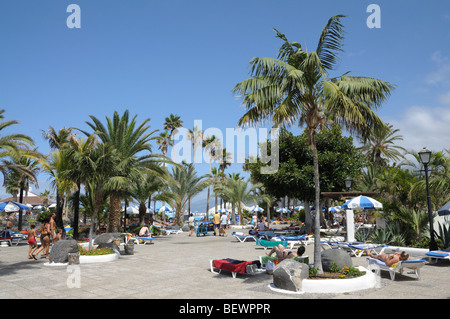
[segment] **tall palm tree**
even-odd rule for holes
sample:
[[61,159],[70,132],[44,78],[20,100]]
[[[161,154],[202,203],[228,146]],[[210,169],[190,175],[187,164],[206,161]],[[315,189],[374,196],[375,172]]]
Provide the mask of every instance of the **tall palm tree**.
[[170,137],[172,138],[172,142],[174,142],[173,140],[174,136],[173,138],[174,131],[179,127],[182,127],[183,122],[181,119],[181,117],[176,114],[170,114],[168,118],[167,116],[165,119],[164,125],[164,129],[170,132]]
[[136,115],[130,119],[128,110],[126,110],[121,117],[116,110],[112,118],[106,117],[106,127],[95,116],[90,116],[92,122],[86,122],[98,137],[103,144],[110,146],[109,153],[109,160],[114,164],[110,166],[112,169],[105,180],[105,190],[109,191],[109,197],[110,205],[108,229],[109,232],[119,232],[120,227],[121,205],[121,193],[129,188],[132,179],[139,175],[143,171],[141,170],[163,174],[163,170],[159,165],[160,156],[152,153],[150,143],[155,137],[151,136],[158,130],[148,131],[149,127],[148,123],[150,119],[146,119],[139,126],[136,121]]
[[[212,176],[212,161],[217,158],[217,154],[221,154],[217,151],[221,148],[221,144],[218,138],[214,135],[204,137],[202,144],[202,147],[209,153],[210,163],[209,176]],[[210,192],[210,188],[208,185],[207,194],[206,216],[206,218],[208,217],[209,209]]]
[[69,141],[67,145],[67,150],[70,163],[66,170],[63,171],[61,177],[73,181],[76,186],[75,193],[73,199],[73,221],[72,225],[73,229],[73,238],[78,239],[79,204],[80,202],[81,184],[86,182],[91,177],[95,170],[95,163],[92,156],[98,141],[95,135],[91,134],[87,139],[81,138],[80,139],[74,138]]
[[[364,137],[368,135],[370,129],[386,126],[374,111],[389,95],[393,88],[392,84],[373,78],[343,75],[330,77],[329,72],[334,70],[338,61],[338,54],[342,51],[343,31],[343,26],[341,22],[342,15],[338,15],[329,19],[321,34],[315,51],[305,52],[299,42],[289,42],[285,35],[276,30],[277,37],[283,41],[278,54],[278,58],[256,57],[250,61],[252,77],[239,83],[234,87],[233,91],[243,97],[243,102],[247,110],[238,122],[239,126],[254,125],[268,119],[272,120],[274,126],[286,126],[297,124],[306,128],[308,135],[309,146],[312,151],[313,158],[315,193],[315,206],[320,208],[320,193],[318,155],[316,144],[316,137],[319,129],[325,125],[328,121],[341,124],[351,133],[357,133]],[[322,272],[320,252],[320,240],[315,240],[314,252],[314,266]],[[320,239],[320,218],[316,218],[315,229],[316,239]]]
[[195,168],[195,157],[196,151],[198,147],[199,143],[203,141],[203,131],[198,129],[198,127],[197,126],[193,126],[195,127],[191,130],[190,128],[188,131],[188,137],[191,141],[193,149],[193,159],[192,163],[194,168]]

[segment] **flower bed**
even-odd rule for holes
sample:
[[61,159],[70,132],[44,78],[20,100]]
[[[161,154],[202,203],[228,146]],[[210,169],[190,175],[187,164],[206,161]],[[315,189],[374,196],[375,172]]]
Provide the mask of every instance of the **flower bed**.
[[102,248],[86,249],[79,245],[80,261],[80,263],[86,263],[107,262],[112,261],[118,259],[119,259],[119,254],[116,253],[113,249],[109,248]]

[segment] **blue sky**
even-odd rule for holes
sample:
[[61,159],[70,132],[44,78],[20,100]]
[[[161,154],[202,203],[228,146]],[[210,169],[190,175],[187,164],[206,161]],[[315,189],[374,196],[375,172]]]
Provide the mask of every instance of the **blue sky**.
[[[90,114],[102,119],[129,108],[131,115],[138,114],[138,121],[149,118],[153,129],[162,129],[164,118],[171,113],[180,115],[186,127],[192,128],[195,120],[202,120],[203,129],[214,127],[221,129],[234,128],[243,112],[240,102],[231,92],[234,85],[248,77],[248,62],[255,56],[275,57],[281,42],[274,36],[273,27],[285,34],[290,41],[299,41],[306,50],[315,50],[320,32],[330,17],[337,14],[348,15],[343,21],[346,32],[341,62],[333,75],[339,75],[351,70],[351,74],[378,78],[396,84],[396,90],[378,112],[383,119],[399,129],[404,138],[402,146],[419,151],[424,145],[435,151],[450,147],[450,11],[449,1],[439,0],[428,3],[421,1],[307,1],[299,0],[189,1],[131,0],[127,1],[81,0],[17,0],[0,2],[0,108],[5,109],[5,118],[20,121],[11,131],[24,133],[32,137],[42,153],[49,153],[48,143],[42,138],[41,130],[73,126],[86,129]],[[381,29],[371,29],[366,25],[367,6],[373,2],[381,8]],[[73,3],[81,7],[81,29],[71,29],[66,26],[67,6]],[[49,188],[46,175],[41,174],[39,191]],[[196,166],[201,174],[208,171],[209,163]],[[241,164],[234,164],[229,171],[240,172]]]

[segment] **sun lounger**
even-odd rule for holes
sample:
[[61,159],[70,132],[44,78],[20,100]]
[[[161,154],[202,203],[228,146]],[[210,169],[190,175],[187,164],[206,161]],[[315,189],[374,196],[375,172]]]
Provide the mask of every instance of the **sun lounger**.
[[149,237],[137,236],[136,239],[137,239],[137,243],[138,245],[140,244],[144,244],[148,243],[151,244],[154,239],[153,237]]
[[450,260],[450,248],[447,249],[431,251],[424,254],[428,257],[429,261],[435,263],[439,260]]
[[245,242],[247,240],[256,240],[256,237],[253,235],[247,234],[249,235],[242,233],[233,233],[231,234],[241,242]]
[[233,278],[236,278],[237,273],[248,274],[254,274],[263,272],[265,270],[261,269],[260,261],[245,261],[227,258],[226,259],[210,260],[210,268],[212,273],[220,274],[222,270],[228,271],[232,273]]
[[413,271],[419,281],[420,279],[420,270],[423,266],[426,261],[424,260],[408,260],[399,262],[391,266],[386,265],[385,263],[375,258],[367,258],[369,270],[374,270],[378,275],[380,270],[387,270],[390,274],[391,280],[395,280],[395,274],[398,273],[402,274],[402,273],[405,268],[413,270]]
[[[337,243],[338,247],[343,249],[350,253],[352,255],[356,257],[361,257],[365,252],[369,251],[374,254],[378,254],[382,252],[388,246],[384,245],[373,244],[359,243],[351,243],[339,242],[341,243]],[[382,248],[380,252],[375,251],[376,248]]]
[[272,240],[275,240],[288,241],[289,246],[290,244],[290,249],[292,249],[295,244],[302,244],[306,246],[308,243],[311,236],[312,235],[308,235],[304,234],[306,235],[296,236],[280,236],[272,238]]
[[270,240],[270,241],[257,238],[256,241],[256,245],[264,247],[265,251],[267,248],[271,248],[277,246],[281,244],[282,246],[287,247],[288,243],[288,241]]
[[177,234],[184,232],[180,229],[165,229],[167,235],[176,234]]

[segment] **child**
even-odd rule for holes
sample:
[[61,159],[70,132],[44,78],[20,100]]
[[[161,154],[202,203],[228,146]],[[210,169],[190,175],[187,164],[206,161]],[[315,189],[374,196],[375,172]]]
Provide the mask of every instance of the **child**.
[[33,253],[38,249],[38,246],[36,240],[36,234],[35,225],[33,224],[32,223],[30,231],[29,229],[28,232],[28,238],[29,250],[28,259],[37,259],[34,255]]

